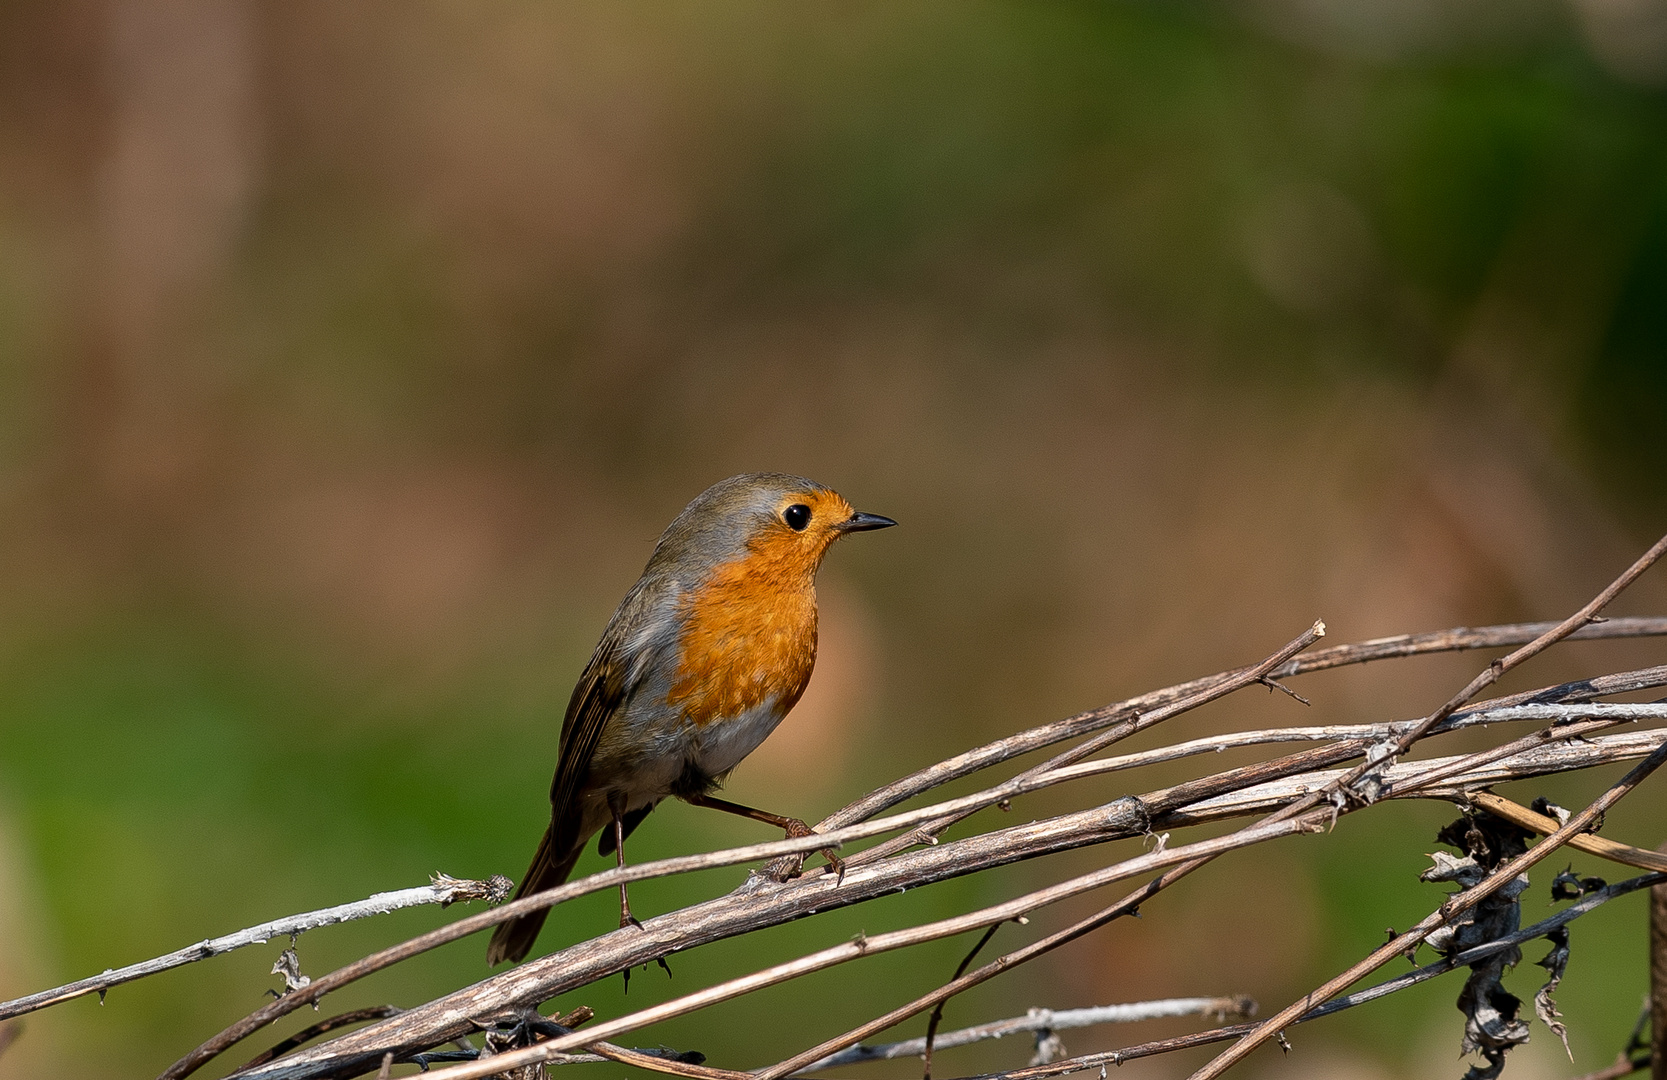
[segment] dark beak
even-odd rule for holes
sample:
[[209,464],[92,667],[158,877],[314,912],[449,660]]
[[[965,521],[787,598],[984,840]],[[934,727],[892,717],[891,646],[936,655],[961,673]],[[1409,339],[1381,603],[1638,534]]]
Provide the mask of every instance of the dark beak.
[[855,512],[851,517],[840,523],[837,527],[842,532],[868,531],[888,528],[898,524],[895,520],[879,515],[862,512]]

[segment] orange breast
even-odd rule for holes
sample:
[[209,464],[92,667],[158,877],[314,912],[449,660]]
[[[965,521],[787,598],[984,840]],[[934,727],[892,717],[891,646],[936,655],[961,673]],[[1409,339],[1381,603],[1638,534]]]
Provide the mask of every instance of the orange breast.
[[784,712],[796,702],[808,684],[816,653],[817,619],[812,567],[804,568],[802,560],[764,549],[719,567],[707,582],[684,600],[684,626],[680,637],[681,661],[667,700],[697,726],[734,717],[776,698]]

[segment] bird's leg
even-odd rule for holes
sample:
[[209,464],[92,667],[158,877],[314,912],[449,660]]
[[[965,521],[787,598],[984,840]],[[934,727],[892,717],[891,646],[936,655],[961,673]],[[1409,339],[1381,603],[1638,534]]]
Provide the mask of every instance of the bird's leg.
[[[625,839],[622,811],[618,801],[609,800],[616,851],[616,866],[623,870],[626,864],[623,844]],[[639,929],[643,929],[641,922],[632,915],[629,904],[627,884],[622,881],[619,885],[620,901],[620,928],[633,925]]]
[[[626,866],[624,851],[625,832],[622,808],[618,801],[610,800],[610,809],[616,849],[616,866],[622,870]],[[619,884],[621,912],[620,921],[621,930],[629,925],[645,931],[642,924],[630,911],[627,886],[623,881]],[[670,977],[672,973],[668,963],[664,957],[657,957],[656,962]],[[623,973],[626,987],[628,992],[630,972],[628,967]]]
[[[815,836],[816,832],[800,819],[781,816],[706,795],[685,796],[685,800],[692,805],[707,807],[747,818],[783,829],[788,839]],[[844,871],[844,862],[831,847],[819,850],[842,881]],[[803,859],[802,855],[793,858],[795,865],[791,871],[781,876],[781,881],[796,876]]]

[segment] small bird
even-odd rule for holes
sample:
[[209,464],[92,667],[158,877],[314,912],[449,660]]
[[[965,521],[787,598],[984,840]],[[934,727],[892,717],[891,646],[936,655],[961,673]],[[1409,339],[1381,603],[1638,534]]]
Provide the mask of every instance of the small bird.
[[[573,691],[561,729],[559,756],[551,789],[552,818],[515,896],[520,897],[556,887],[567,879],[590,837],[608,825],[597,851],[625,866],[624,841],[660,801],[671,796],[783,828],[789,838],[814,835],[805,822],[730,803],[712,795],[731,770],[766,738],[798,701],[811,677],[817,646],[816,573],[830,545],[844,534],[892,527],[891,518],[855,511],[837,492],[800,476],[755,472],[720,481],[695,498],[662,534],[642,575],[619,605]],[[488,946],[488,964],[522,960],[531,948],[548,914],[542,910],[499,925]],[[636,924],[622,883],[620,926]]]

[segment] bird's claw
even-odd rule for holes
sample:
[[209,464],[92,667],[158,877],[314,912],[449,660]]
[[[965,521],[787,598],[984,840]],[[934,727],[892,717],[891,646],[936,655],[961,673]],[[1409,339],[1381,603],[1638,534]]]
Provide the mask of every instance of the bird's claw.
[[802,874],[805,857],[803,853],[784,856],[767,866],[764,871],[764,875],[778,885],[798,877]]
[[[777,883],[782,883],[802,875],[806,854],[799,853],[782,857],[766,868],[766,876]],[[784,827],[787,839],[795,839],[819,835],[816,831],[800,819],[789,819]],[[831,848],[819,849],[842,884],[845,870],[844,860]]]

